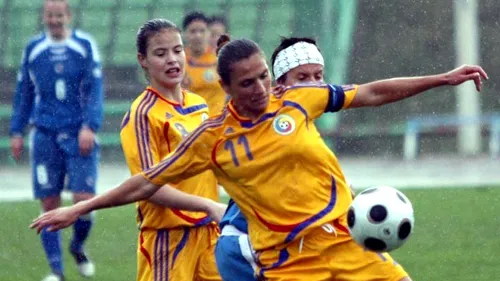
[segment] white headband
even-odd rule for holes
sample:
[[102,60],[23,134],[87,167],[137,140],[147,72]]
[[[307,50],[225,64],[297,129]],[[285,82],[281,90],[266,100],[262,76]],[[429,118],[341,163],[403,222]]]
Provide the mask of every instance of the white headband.
[[286,73],[292,69],[301,65],[308,64],[319,64],[324,66],[324,60],[316,45],[302,41],[301,41],[279,52],[276,57],[275,62],[273,66],[274,76],[276,80]]

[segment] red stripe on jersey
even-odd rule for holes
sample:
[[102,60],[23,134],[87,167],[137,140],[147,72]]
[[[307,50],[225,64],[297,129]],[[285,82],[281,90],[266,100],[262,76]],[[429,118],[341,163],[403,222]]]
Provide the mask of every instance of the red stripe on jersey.
[[272,224],[264,220],[260,214],[254,209],[253,210],[253,211],[256,216],[262,224],[263,224],[270,230],[277,232],[290,232],[296,227],[301,223],[292,224],[288,225],[282,225]]
[[163,127],[163,131],[164,137],[167,143],[168,152],[170,153],[171,152],[170,141],[168,135],[169,128],[170,126],[169,122],[166,122]]
[[151,257],[147,250],[143,247],[144,239],[143,235],[143,231],[141,229],[140,236],[140,250],[142,254],[143,254],[147,261],[150,267],[151,267]]
[[213,150],[212,148],[211,157],[212,161],[220,171],[224,172],[222,168],[219,164],[216,159],[216,152],[218,145],[224,140],[218,140],[214,146]]
[[188,222],[196,225],[196,224],[200,222],[208,217],[208,215],[205,216],[200,218],[193,218],[186,215],[180,212],[180,210],[176,209],[172,209],[172,212],[179,217]]

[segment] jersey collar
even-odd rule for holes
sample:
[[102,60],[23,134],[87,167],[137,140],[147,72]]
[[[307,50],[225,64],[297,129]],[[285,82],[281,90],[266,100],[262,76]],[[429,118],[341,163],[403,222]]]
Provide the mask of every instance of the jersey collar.
[[186,94],[184,89],[181,89],[182,97],[183,95],[183,100],[182,104],[178,103],[178,102],[170,100],[166,98],[162,95],[155,89],[151,86],[148,86],[147,89],[149,91],[156,95],[157,97],[166,102],[172,105],[177,106],[184,106],[186,101]]

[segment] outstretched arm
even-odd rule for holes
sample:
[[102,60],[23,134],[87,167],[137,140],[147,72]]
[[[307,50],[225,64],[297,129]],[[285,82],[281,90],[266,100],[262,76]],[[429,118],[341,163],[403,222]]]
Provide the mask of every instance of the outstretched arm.
[[434,88],[447,85],[453,86],[458,85],[471,80],[475,83],[477,91],[481,91],[482,79],[488,79],[486,72],[479,66],[474,66],[464,65],[446,73],[434,75],[418,77],[397,78],[382,80],[360,85],[357,93],[349,107],[352,108],[370,106],[378,106],[408,98]]
[[[70,207],[60,208],[43,214],[33,221],[29,228],[35,228],[39,234],[43,228],[48,227],[49,232],[68,227],[72,224],[81,216],[95,210],[114,207],[123,205],[148,198],[156,192],[160,187],[149,182],[140,174],[130,178],[119,186],[103,194],[88,200],[80,202]],[[198,211],[207,213],[214,221],[219,222],[223,215],[227,206],[223,204],[201,197],[188,194],[178,190],[170,186],[166,185],[161,188],[157,197],[163,206],[173,208],[191,211]]]
[[81,216],[95,210],[114,207],[123,205],[148,198],[158,190],[161,186],[155,185],[146,180],[142,175],[138,174],[130,178],[117,187],[91,199],[84,201],[82,201],[70,207],[59,208],[49,212],[44,213],[34,220],[30,227],[36,229],[39,234],[43,228],[48,227],[49,232],[68,227],[72,224]]
[[220,203],[207,198],[186,193],[168,185],[165,185],[147,200],[148,201],[167,208],[171,208],[188,211],[197,212],[204,212],[213,220],[219,223],[227,207],[227,204]]

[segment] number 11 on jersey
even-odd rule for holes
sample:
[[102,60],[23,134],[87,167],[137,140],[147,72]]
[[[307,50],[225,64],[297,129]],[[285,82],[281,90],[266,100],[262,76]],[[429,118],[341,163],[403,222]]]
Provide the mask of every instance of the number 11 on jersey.
[[[235,145],[232,140],[227,140],[224,145],[224,149],[228,151],[230,151],[234,165],[238,167],[240,164],[238,159],[236,155]],[[253,156],[250,150],[248,139],[244,135],[240,135],[237,141],[237,145],[240,145],[244,147],[248,160],[253,160]]]

